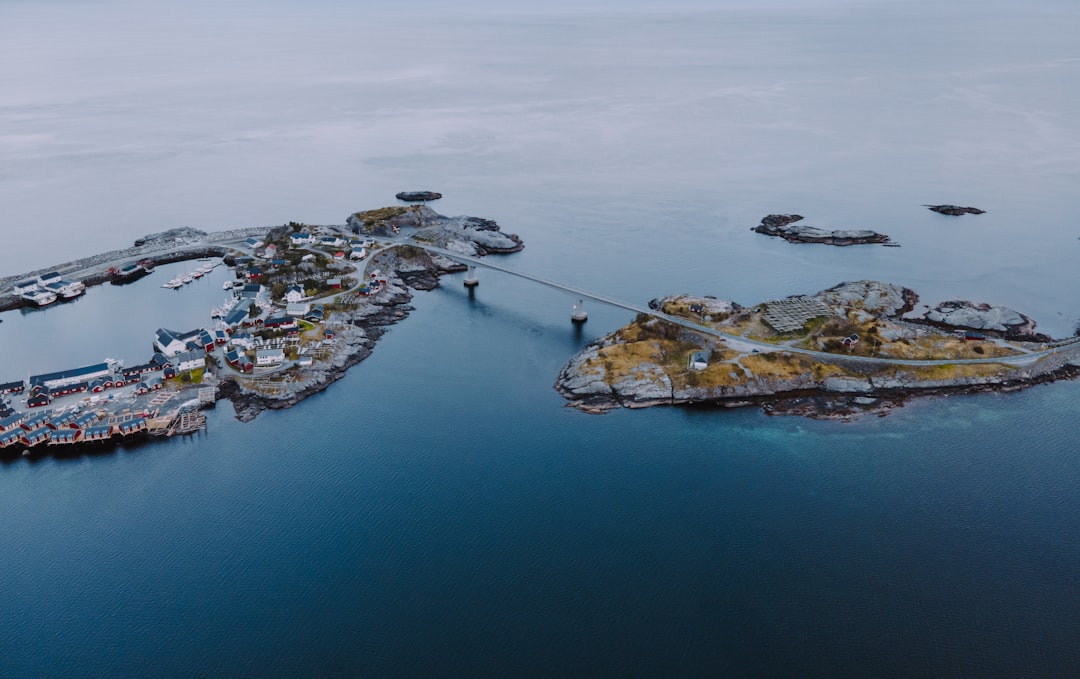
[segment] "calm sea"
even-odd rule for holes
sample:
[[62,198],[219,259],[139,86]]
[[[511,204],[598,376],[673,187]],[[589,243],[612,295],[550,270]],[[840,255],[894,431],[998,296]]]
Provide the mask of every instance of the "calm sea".
[[[708,409],[655,409],[588,416],[566,408],[551,387],[559,368],[579,347],[630,320],[621,312],[594,305],[584,330],[570,326],[571,297],[493,272],[485,272],[473,297],[451,276],[343,380],[297,407],[239,424],[227,402],[211,412],[206,433],[92,456],[19,458],[0,465],[0,676],[395,675],[1070,676],[1080,671],[1080,462],[1076,457],[1077,382],[1042,386],[1017,394],[948,397],[913,403],[887,417],[844,424]],[[516,11],[470,3],[451,15],[417,2],[408,13],[373,4],[238,3],[149,9],[138,2],[0,4],[0,195],[6,225],[0,267],[4,276],[129,244],[137,236],[182,224],[208,229],[288,222],[341,223],[349,212],[390,203],[396,190],[442,190],[441,212],[493,217],[528,245],[501,263],[635,302],[682,291],[752,302],[868,277],[913,286],[928,304],[953,297],[1003,304],[1033,316],[1050,335],[1070,335],[1077,321],[1080,121],[1080,8],[1073,3],[875,1],[666,10],[656,4]],[[154,328],[200,324],[222,299],[223,271],[177,292],[157,287],[176,272],[168,268],[127,287],[98,286],[80,300],[41,311],[0,313],[0,381],[112,357],[145,361]],[[813,225],[886,231],[902,248],[810,248],[767,239],[748,230],[768,212],[799,212]],[[921,206],[942,201],[984,208],[980,217],[941,218]]]

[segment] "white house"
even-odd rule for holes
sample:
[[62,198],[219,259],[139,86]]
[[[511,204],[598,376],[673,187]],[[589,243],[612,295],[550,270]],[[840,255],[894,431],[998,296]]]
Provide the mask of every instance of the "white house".
[[310,304],[305,302],[299,302],[295,303],[289,303],[286,307],[285,314],[294,317],[303,317],[307,315],[310,309]]
[[254,338],[250,333],[244,332],[238,332],[231,335],[229,342],[232,347],[246,350],[254,347]]
[[315,261],[316,257],[314,254],[309,253],[301,257],[301,262],[308,262]]
[[355,260],[361,260],[367,257],[368,253],[366,249],[362,247],[358,249],[353,249],[350,253],[350,259]]
[[176,365],[176,371],[179,373],[194,370],[205,367],[205,362],[206,352],[202,350],[193,350],[180,353],[175,356],[173,360]]
[[344,242],[340,237],[334,236],[325,236],[319,239],[320,245],[327,246],[336,247],[340,245]]
[[315,238],[313,234],[306,232],[299,233],[295,233],[290,236],[291,245],[296,246],[312,244],[315,242]]
[[277,253],[277,246],[271,243],[265,247],[264,254],[265,259],[273,259]]
[[256,366],[265,366],[278,365],[284,362],[284,353],[282,349],[260,349],[256,351]]
[[251,237],[253,238],[248,238],[243,242],[246,246],[253,250],[262,247],[265,243],[257,238]]
[[200,336],[204,331],[201,328],[183,333],[163,328],[159,328],[155,333],[154,345],[160,352],[166,356],[171,356],[187,350],[189,342],[198,340]]
[[688,368],[691,370],[703,370],[708,367],[709,359],[709,353],[706,349],[692,352],[688,360]]
[[293,304],[301,302],[305,297],[303,288],[298,285],[291,285],[286,291],[284,296],[285,300],[288,304]]

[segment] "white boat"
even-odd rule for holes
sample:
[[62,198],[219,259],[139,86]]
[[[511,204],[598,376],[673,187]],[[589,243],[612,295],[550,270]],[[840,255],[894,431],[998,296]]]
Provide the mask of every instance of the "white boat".
[[35,290],[21,294],[22,298],[40,307],[46,306],[56,301],[57,297],[55,293],[45,290]]
[[231,290],[233,286],[231,281],[225,281],[223,284],[223,290]]
[[61,296],[65,299],[72,299],[81,295],[87,290],[84,283],[80,281],[76,281],[72,282],[64,281],[65,284],[61,291]]
[[182,275],[181,279],[183,283],[190,283],[193,279],[193,274],[191,273],[186,273]]
[[61,279],[51,282],[44,286],[44,290],[52,293],[63,299],[72,299],[77,297],[84,293],[86,289],[84,284],[80,281],[69,281]]

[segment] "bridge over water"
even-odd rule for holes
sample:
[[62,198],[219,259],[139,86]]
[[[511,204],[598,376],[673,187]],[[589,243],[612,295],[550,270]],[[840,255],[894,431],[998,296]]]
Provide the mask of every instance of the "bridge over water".
[[[393,245],[410,245],[473,267],[481,267],[525,279],[584,299],[588,299],[638,313],[651,316],[701,334],[723,341],[748,345],[761,351],[782,351],[805,355],[824,362],[836,362],[840,361],[878,365],[896,365],[919,366],[969,364],[1004,364],[1014,366],[1029,365],[1059,352],[1080,353],[1080,339],[1048,349],[1002,357],[967,359],[906,359],[836,354],[804,348],[779,345],[731,334],[647,307],[626,302],[610,296],[593,292],[544,277],[510,268],[483,258],[463,254],[410,239],[393,241]],[[1074,355],[1071,360],[1079,360]]]

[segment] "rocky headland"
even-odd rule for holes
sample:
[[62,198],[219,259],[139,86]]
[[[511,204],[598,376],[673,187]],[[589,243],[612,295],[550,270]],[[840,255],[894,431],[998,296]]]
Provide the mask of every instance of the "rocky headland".
[[759,225],[751,229],[755,232],[771,236],[779,237],[794,243],[818,243],[839,246],[845,246],[859,244],[887,244],[890,240],[890,236],[870,230],[827,230],[812,226],[795,224],[805,218],[796,214],[771,214],[764,217]]
[[944,215],[955,216],[961,216],[967,214],[977,215],[986,213],[985,211],[974,207],[964,207],[953,205],[944,204],[942,205],[925,205],[930,210]]
[[468,216],[448,216],[439,214],[427,206],[397,206],[355,213],[348,217],[346,225],[353,233],[385,237],[394,237],[402,233],[403,228],[408,230],[414,240],[465,255],[479,256],[517,252],[523,248],[523,243],[517,235],[503,233],[497,223],[492,220]]
[[[1038,336],[1027,332],[1024,340],[1005,338],[1008,328],[1028,328],[1029,318],[992,311],[996,307],[968,306],[1001,326],[1001,337],[973,341],[938,319],[938,308],[953,308],[947,304],[937,305],[921,319],[908,319],[919,297],[912,289],[872,280],[841,284],[814,294],[767,301],[748,307],[729,301],[683,295],[661,298],[649,304],[664,316],[639,315],[632,323],[586,347],[563,367],[554,386],[575,407],[591,412],[662,405],[759,406],[767,412],[799,414],[819,418],[847,418],[866,413],[883,414],[916,395],[1015,389],[1080,373],[1080,344],[1066,339],[1046,345],[1030,341]],[[679,326],[665,318],[692,320],[702,331]],[[975,323],[974,317],[965,315],[963,323]]]

